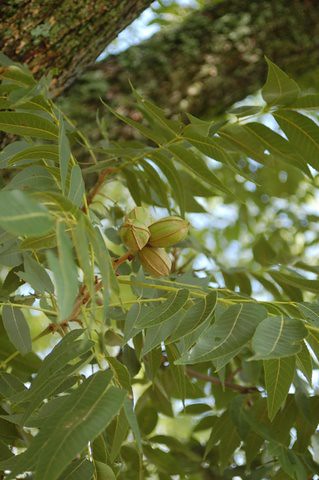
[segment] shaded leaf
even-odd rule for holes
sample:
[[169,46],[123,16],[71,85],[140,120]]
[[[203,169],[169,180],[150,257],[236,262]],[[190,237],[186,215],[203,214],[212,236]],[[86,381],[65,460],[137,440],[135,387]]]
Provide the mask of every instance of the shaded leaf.
[[42,117],[31,113],[9,112],[2,112],[0,114],[0,130],[9,133],[24,136],[28,136],[50,140],[58,140],[58,129],[56,125]]
[[284,72],[276,65],[272,62],[266,57],[266,61],[268,65],[268,73],[266,82],[262,90],[262,95],[266,103],[270,105],[285,105],[290,103],[294,101],[299,95],[300,91],[297,83],[293,80]]
[[0,191],[0,225],[6,230],[13,234],[20,235],[39,236],[47,233],[53,228],[53,221],[48,210],[37,202],[30,196],[18,190],[14,190],[10,191]]
[[269,360],[264,360],[265,385],[267,392],[267,398],[268,414],[271,421],[273,420],[286,398],[295,373],[295,356]]
[[288,357],[297,353],[301,350],[302,347],[301,340],[307,336],[308,332],[306,328],[301,321],[287,317],[281,316],[274,316],[272,317],[268,317],[259,324],[253,337],[252,344],[253,349],[255,352],[253,359],[274,359],[284,357]]
[[78,207],[81,207],[83,202],[83,196],[85,192],[85,188],[81,169],[78,165],[74,165],[71,170],[70,185],[68,193],[68,197],[71,202]]
[[279,110],[274,113],[274,116],[280,127],[284,132],[293,146],[303,157],[307,163],[317,170],[319,170],[319,126],[309,118],[297,112],[284,110]]
[[189,291],[186,289],[181,289],[169,295],[168,299],[159,306],[153,307],[149,307],[145,309],[143,314],[139,317],[135,323],[135,328],[143,328],[156,325],[161,323],[165,321],[174,316],[177,312],[181,310],[187,301],[189,296]]
[[73,461],[62,474],[59,478],[59,480],[91,480],[93,476],[94,470],[93,464],[86,459],[82,457],[81,459]]
[[68,173],[70,158],[71,153],[68,139],[66,135],[65,128],[65,124],[61,116],[60,118],[59,135],[58,141],[59,153],[60,171],[62,190],[63,193],[65,193],[66,185],[66,181]]
[[193,363],[202,362],[208,360],[217,360],[222,357],[227,356],[227,360],[225,363],[243,347],[252,337],[258,324],[266,317],[267,313],[265,308],[255,304],[241,304],[231,306],[219,317],[216,320],[212,327],[205,331],[191,351],[184,355],[175,363]]
[[34,260],[31,256],[25,254],[24,261],[24,272],[20,272],[19,275],[22,279],[29,283],[34,290],[40,292],[45,293],[43,292],[54,293],[54,287],[50,278],[44,267],[39,263]]
[[55,282],[60,319],[63,320],[67,318],[71,313],[78,293],[78,274],[76,265],[73,257],[72,244],[65,230],[65,225],[60,222],[57,225],[57,240],[59,257],[55,256],[52,251],[47,252],[47,256],[50,268],[53,271]]
[[4,305],[2,312],[2,321],[8,336],[10,340],[20,353],[24,355],[32,350],[32,343],[31,339],[29,326],[25,319],[23,314],[19,308],[13,307],[9,305]]

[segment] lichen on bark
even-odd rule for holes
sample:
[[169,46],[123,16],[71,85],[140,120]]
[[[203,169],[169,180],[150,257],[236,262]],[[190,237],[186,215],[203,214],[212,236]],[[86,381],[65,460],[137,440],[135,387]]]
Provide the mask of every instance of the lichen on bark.
[[150,4],[152,0],[65,0],[58,2],[50,0],[19,0],[5,0],[0,3],[0,50],[15,61],[19,61],[27,64],[31,70],[38,78],[54,68],[54,77],[52,85],[56,95],[60,93],[71,84],[74,78],[82,73],[89,65],[94,63],[98,56],[110,42]]
[[[265,55],[296,78],[317,68],[319,64],[319,12],[317,0],[278,0],[274,2],[267,0],[223,0],[218,2],[211,1],[201,10],[195,11],[175,28],[168,29],[155,35],[150,39],[119,54],[99,63],[80,79],[67,93],[66,103],[72,110],[72,104],[80,95],[82,107],[87,119],[94,122],[95,111],[102,104],[97,100],[100,96],[110,104],[120,106],[123,112],[134,111],[129,81],[147,97],[166,109],[169,116],[185,111],[201,117],[206,117],[222,113],[225,109],[248,95],[257,91],[265,80],[266,68]],[[81,111],[78,111],[78,119],[81,124]],[[128,128],[120,130],[124,135]],[[119,133],[116,129],[115,136]]]

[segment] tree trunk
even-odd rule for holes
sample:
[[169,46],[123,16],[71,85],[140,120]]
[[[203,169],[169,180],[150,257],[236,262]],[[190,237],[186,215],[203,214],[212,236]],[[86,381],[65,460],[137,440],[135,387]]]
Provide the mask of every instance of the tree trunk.
[[[70,109],[80,96],[83,109],[78,118],[81,125],[85,121],[94,122],[96,108],[100,106],[99,95],[111,105],[120,105],[122,110],[130,111],[132,99],[128,80],[147,97],[159,105],[165,107],[169,116],[184,110],[198,116],[203,117],[224,112],[226,108],[257,90],[265,80],[266,70],[265,55],[294,77],[297,78],[306,72],[313,71],[319,64],[319,15],[318,0],[225,0],[221,2],[213,2],[201,11],[196,11],[175,29],[166,30],[155,35],[150,39],[137,46],[133,46],[126,51],[97,64],[95,68],[77,82],[67,93],[67,101]],[[72,116],[78,113],[73,109]]]
[[40,2],[36,0],[1,0],[0,5],[0,50],[12,59],[27,64],[35,75],[39,77],[51,69],[55,69],[53,83],[54,93],[59,94],[89,65],[93,64],[98,56],[108,44],[150,4],[152,0],[64,0],[60,1],[52,0],[44,0]]

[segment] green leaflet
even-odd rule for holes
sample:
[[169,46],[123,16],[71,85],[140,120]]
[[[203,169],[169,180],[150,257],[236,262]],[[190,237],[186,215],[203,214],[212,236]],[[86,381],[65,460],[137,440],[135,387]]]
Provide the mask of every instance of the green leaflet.
[[53,160],[56,162],[58,159],[58,149],[56,145],[46,144],[48,145],[37,145],[25,148],[21,151],[20,151],[9,158],[8,163],[10,165],[14,165],[19,162],[23,160],[42,160],[40,159],[49,160]]
[[123,405],[125,415],[135,438],[136,443],[139,451],[140,453],[142,450],[142,444],[141,435],[139,427],[137,420],[136,414],[131,401],[129,398],[126,398],[124,402],[124,407]]
[[179,312],[175,312],[175,313],[165,320],[160,323],[153,326],[147,328],[146,331],[143,348],[141,353],[141,357],[145,355],[152,350],[161,344],[171,333],[175,328],[176,323],[179,319]]
[[162,171],[166,177],[171,187],[172,193],[176,199],[179,206],[182,218],[184,217],[185,211],[185,194],[182,182],[180,177],[180,173],[175,167],[171,159],[167,157],[163,154],[155,150],[151,153],[151,157],[153,161]]
[[294,111],[278,110],[274,113],[274,117],[281,128],[287,136],[291,144],[307,163],[308,162],[314,169],[319,170],[319,162],[318,158],[319,154],[319,128],[316,123],[306,116]]
[[262,90],[262,95],[266,103],[270,105],[284,105],[292,103],[299,95],[300,91],[297,83],[293,80],[276,65],[272,62],[266,57],[266,61],[268,65],[268,73],[266,82]]
[[155,307],[148,307],[145,311],[137,320],[134,327],[139,329],[151,326],[154,326],[163,322],[174,316],[177,312],[181,310],[187,301],[189,296],[189,291],[186,289],[180,289],[170,295],[166,301],[159,306]]
[[74,165],[71,170],[70,183],[68,194],[68,198],[75,206],[80,207],[82,206],[84,193],[85,193],[85,188],[81,169],[78,165]]
[[93,464],[86,459],[82,457],[81,459],[73,461],[61,475],[58,480],[87,480],[93,478],[94,469]]
[[25,412],[22,418],[22,423],[25,422],[44,400],[49,398],[56,392],[60,385],[67,381],[70,377],[81,369],[87,362],[91,355],[86,355],[92,348],[94,344],[92,341],[85,339],[77,340],[82,331],[80,330],[74,330],[67,335],[63,339],[44,360],[36,378],[33,380],[29,389],[14,396],[12,399],[15,403],[22,404],[26,404]]
[[27,452],[17,456],[12,460],[9,468],[13,471],[9,477],[13,479],[16,474],[29,470],[35,470],[35,480],[56,480],[77,454],[86,448],[88,441],[93,441],[105,428],[118,412],[123,404],[125,396],[124,391],[114,387],[109,387],[110,377],[106,372],[100,371],[87,379],[61,403],[60,407],[55,410],[53,414],[46,419],[41,426],[40,433],[33,439]]
[[66,182],[69,168],[70,156],[71,155],[70,146],[66,133],[65,128],[65,123],[60,115],[60,124],[58,142],[59,153],[60,173],[62,191],[64,195],[66,192]]
[[96,461],[94,462],[96,474],[96,480],[116,480],[116,477],[111,467],[106,464]]
[[0,114],[0,130],[9,133],[17,135],[34,137],[57,141],[58,137],[58,129],[56,125],[41,116],[29,113],[11,112],[2,112]]
[[266,317],[267,313],[266,309],[257,304],[240,304],[229,307],[215,322],[198,340],[193,348],[187,353],[182,356],[176,363],[180,364],[184,364],[202,362],[208,360],[216,360],[225,356],[230,360],[229,356],[237,354],[239,350],[251,339],[258,324]]
[[184,314],[181,317],[169,339],[169,343],[173,342],[177,340],[186,336],[190,336],[191,332],[197,328],[200,324],[204,322],[213,315],[216,306],[217,300],[217,296],[216,292],[212,292],[204,298],[199,300],[188,308]]
[[52,282],[49,276],[44,267],[37,262],[29,255],[24,255],[24,272],[19,272],[19,277],[30,284],[33,289],[42,293],[45,292],[54,293],[54,287]]
[[91,260],[91,256],[90,247],[88,239],[89,231],[84,216],[80,216],[79,220],[75,226],[72,230],[72,234],[73,242],[77,256],[80,268],[81,268],[84,274],[84,281],[89,290],[90,295],[94,296],[94,275],[93,277],[94,269]]
[[166,148],[174,155],[175,159],[189,171],[194,174],[198,177],[203,181],[218,191],[223,193],[232,194],[223,184],[213,172],[213,171],[209,169],[206,163],[202,157],[198,153],[187,148],[180,142],[179,144],[175,143]]
[[13,375],[6,372],[1,372],[0,375],[0,395],[4,397],[4,398],[8,398],[15,394],[24,390],[25,390],[25,387],[23,383],[18,378]]
[[56,257],[52,251],[48,251],[47,256],[50,268],[54,274],[60,320],[64,320],[71,314],[78,292],[78,274],[72,248],[72,244],[65,230],[65,226],[61,221],[57,225],[57,240],[59,257]]
[[307,336],[308,332],[306,328],[301,321],[287,317],[281,316],[275,316],[273,317],[268,317],[259,324],[254,335],[252,342],[252,347],[255,353],[256,354],[252,357],[254,360],[267,359],[274,359],[284,357],[288,357],[297,353],[302,349],[301,341]]
[[2,312],[2,321],[8,336],[13,345],[14,345],[21,354],[25,354],[32,351],[32,345],[29,326],[25,319],[23,314],[21,310],[15,307],[8,305],[4,305]]
[[17,190],[13,190],[9,191],[0,191],[0,226],[9,232],[15,235],[41,236],[49,232],[53,226],[53,220],[48,210],[36,201],[29,195]]
[[319,106],[319,94],[310,94],[308,95],[304,95],[298,98],[292,102],[289,106],[290,109],[314,110],[318,110]]
[[100,271],[102,278],[103,287],[104,305],[105,314],[108,309],[109,297],[112,290],[117,295],[119,292],[119,288],[115,273],[114,272],[109,252],[107,248],[103,237],[99,229],[97,227],[89,230],[89,238],[92,243],[93,248]]
[[269,360],[264,360],[263,365],[264,363],[265,382],[267,393],[267,398],[268,414],[271,421],[273,420],[286,398],[295,373],[295,359],[294,355],[289,357]]
[[302,342],[302,346],[301,350],[297,353],[296,358],[297,367],[300,369],[307,379],[310,385],[312,385],[312,377],[313,365],[312,358],[308,349],[305,342]]

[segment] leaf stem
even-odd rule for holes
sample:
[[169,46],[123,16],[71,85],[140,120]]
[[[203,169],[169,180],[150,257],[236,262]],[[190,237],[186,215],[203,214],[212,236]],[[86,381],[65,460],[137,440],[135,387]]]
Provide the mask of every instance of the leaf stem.
[[38,312],[46,313],[50,315],[57,316],[57,312],[56,311],[38,307],[33,306],[29,305],[16,303],[10,302],[0,302],[0,306],[11,306],[15,307],[20,308],[31,310],[40,311]]
[[[118,282],[122,284],[131,285],[141,286],[147,288],[152,288],[160,290],[169,291],[174,292],[179,290],[179,288],[170,286],[151,284],[144,282],[127,279],[122,278],[118,277]],[[194,296],[196,296],[202,298],[206,296],[206,294],[198,292],[191,292],[193,291],[189,292]]]

